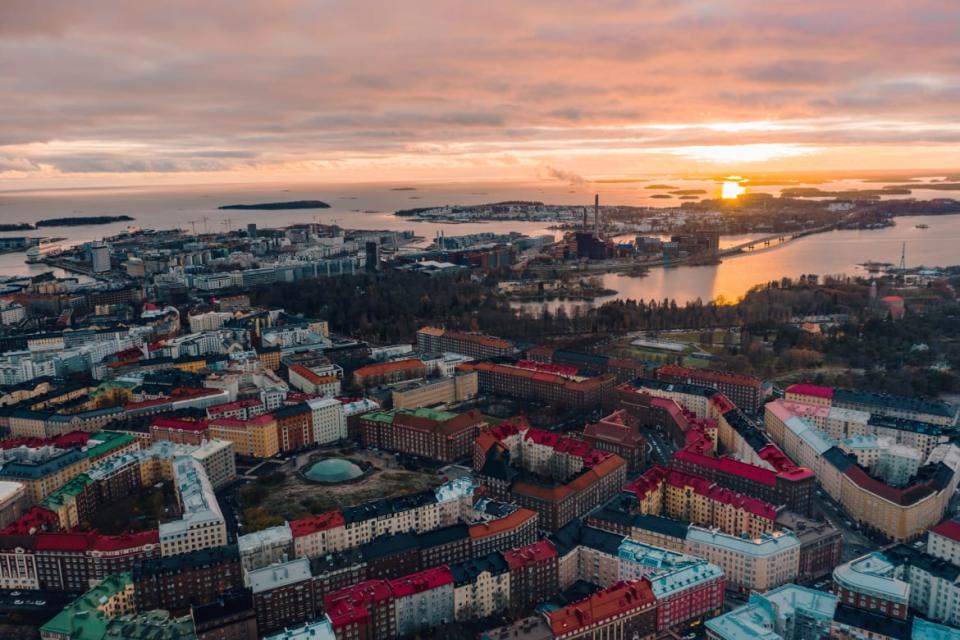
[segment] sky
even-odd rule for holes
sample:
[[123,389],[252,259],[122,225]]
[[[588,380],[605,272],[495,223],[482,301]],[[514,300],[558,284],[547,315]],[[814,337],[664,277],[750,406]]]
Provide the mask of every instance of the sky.
[[510,180],[575,182],[672,174],[960,169],[960,3],[955,0],[658,0],[440,1],[226,0],[143,2],[0,0],[0,186],[1,190],[104,185],[298,180],[319,182]]

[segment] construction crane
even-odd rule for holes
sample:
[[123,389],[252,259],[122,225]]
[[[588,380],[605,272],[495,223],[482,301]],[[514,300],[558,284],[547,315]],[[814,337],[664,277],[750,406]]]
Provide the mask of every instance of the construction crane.
[[192,227],[193,234],[196,238],[197,234],[196,223],[199,221],[195,220],[189,220],[191,221],[187,221]]

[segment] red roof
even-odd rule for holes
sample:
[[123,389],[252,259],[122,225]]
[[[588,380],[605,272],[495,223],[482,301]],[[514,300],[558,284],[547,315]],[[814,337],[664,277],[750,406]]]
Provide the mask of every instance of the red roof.
[[735,404],[731,401],[722,393],[716,393],[710,397],[711,404],[715,406],[719,415],[723,415],[730,411],[736,409]]
[[258,399],[246,399],[212,406],[207,408],[208,415],[218,415],[230,411],[262,405],[262,402]]
[[59,519],[56,513],[35,504],[19,518],[1,531],[0,535],[31,535],[43,531],[56,531],[59,527]]
[[538,517],[537,513],[525,508],[519,508],[505,517],[490,521],[469,526],[469,537],[475,539],[498,534],[524,526],[529,521]]
[[395,598],[405,597],[444,586],[453,583],[453,576],[446,564],[388,581]]
[[41,533],[36,536],[35,550],[40,551],[84,552],[89,550],[104,551],[118,551],[136,549],[145,545],[159,543],[159,535],[158,530],[154,529],[138,533],[113,536],[102,535],[96,532],[67,532]]
[[339,379],[334,375],[328,375],[322,376],[302,365],[296,364],[289,367],[288,371],[297,374],[312,384],[316,385],[334,383]]
[[74,431],[49,438],[35,438],[23,437],[0,441],[0,449],[10,449],[23,446],[33,449],[50,445],[64,449],[84,447],[92,434],[80,431]]
[[136,533],[111,536],[101,535],[97,535],[93,544],[93,549],[99,551],[117,551],[127,549],[131,549],[151,544],[159,544],[159,533],[158,529],[151,529],[145,531]]
[[832,387],[802,383],[798,383],[790,386],[786,388],[785,392],[799,395],[803,395],[828,399],[832,399],[834,391]]
[[336,629],[352,623],[364,623],[370,619],[369,605],[392,599],[393,595],[388,582],[384,580],[369,580],[328,594],[324,600],[324,608],[330,617],[332,625]]
[[715,458],[690,451],[688,448],[677,452],[674,456],[675,460],[686,461],[702,467],[716,470],[726,474],[745,477],[751,480],[765,485],[772,486],[776,485],[776,472],[727,457]]
[[344,525],[345,521],[340,511],[333,511],[290,521],[290,527],[294,538],[302,537],[308,535],[321,531],[332,529]]
[[665,482],[671,486],[678,488],[692,488],[694,492],[718,503],[732,506],[738,509],[742,509],[756,516],[772,520],[776,517],[777,509],[774,505],[720,486],[703,477],[691,474],[675,469],[668,469],[658,466],[654,466],[640,477],[628,485],[624,490],[635,494],[638,498],[642,499]]
[[931,532],[950,539],[956,542],[960,542],[960,521],[956,520],[948,520],[930,529]]
[[426,365],[420,359],[406,359],[400,360],[368,365],[355,370],[354,374],[361,377],[365,376],[380,375],[397,371],[426,369]]
[[579,370],[573,366],[545,363],[529,360],[520,360],[516,362],[516,366],[522,368],[527,369],[571,377],[576,376]]
[[567,635],[580,629],[635,610],[652,606],[655,602],[655,597],[648,579],[617,583],[606,589],[597,592],[585,599],[548,613],[547,617],[554,636]]
[[511,570],[519,569],[557,556],[556,548],[552,542],[548,540],[542,540],[532,544],[515,549],[508,550],[503,552],[503,556]]
[[659,379],[679,378],[692,383],[703,381],[734,384],[759,388],[762,384],[759,378],[752,377],[719,370],[689,368],[671,364],[665,364],[658,368],[655,375]]

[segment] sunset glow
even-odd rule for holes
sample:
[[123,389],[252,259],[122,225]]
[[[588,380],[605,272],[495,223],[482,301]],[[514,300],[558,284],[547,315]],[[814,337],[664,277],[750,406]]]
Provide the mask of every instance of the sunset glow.
[[731,180],[723,181],[721,188],[721,197],[724,199],[735,199],[740,195],[746,192],[746,189],[742,186],[738,180]]
[[763,3],[736,0],[719,5],[692,0],[664,3],[526,3],[501,11],[480,3],[426,2],[414,13],[401,4],[374,2],[248,1],[241,11],[219,2],[201,6],[176,0],[125,11],[104,3],[15,3],[0,10],[0,89],[7,107],[0,118],[0,189],[96,185],[298,181],[313,182],[500,180],[575,182],[605,175],[950,169],[960,165],[956,100],[960,86],[960,63],[954,54],[960,4],[942,1]]

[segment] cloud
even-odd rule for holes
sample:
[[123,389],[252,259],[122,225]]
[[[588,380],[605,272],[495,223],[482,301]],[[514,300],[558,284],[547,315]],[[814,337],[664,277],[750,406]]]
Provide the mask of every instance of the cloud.
[[564,182],[574,186],[584,186],[587,184],[587,180],[582,176],[574,172],[561,169],[549,166],[545,166],[544,171],[547,178]]
[[[469,166],[503,166],[502,175],[562,179],[541,167],[584,175],[657,170],[667,148],[779,144],[819,150],[794,159],[811,162],[831,149],[857,149],[866,161],[877,144],[934,146],[955,143],[955,111],[960,92],[960,58],[954,52],[960,5],[951,0],[811,1],[803,3],[711,2],[700,0],[527,2],[499,5],[458,0],[422,2],[415,13],[402,4],[370,0],[261,0],[149,3],[38,1],[8,4],[0,12],[0,159],[0,171],[21,172],[47,164],[55,171],[92,173],[237,172],[337,163],[364,179],[364,167],[377,169],[430,165],[435,175],[469,176]],[[721,129],[712,124],[773,122],[768,130]],[[670,154],[668,159],[698,168],[697,154]],[[957,159],[948,148],[939,161]]]

